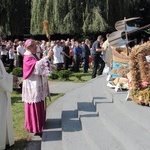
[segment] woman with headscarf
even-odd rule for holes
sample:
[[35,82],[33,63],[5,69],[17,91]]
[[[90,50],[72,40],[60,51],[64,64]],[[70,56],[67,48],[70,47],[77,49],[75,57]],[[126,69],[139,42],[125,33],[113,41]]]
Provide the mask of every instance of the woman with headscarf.
[[47,80],[46,76],[50,75],[50,65],[49,58],[53,55],[53,51],[49,51],[47,55],[48,56],[46,56],[40,60],[39,59],[36,55],[36,43],[33,39],[28,39],[25,43],[26,52],[24,53],[23,68],[23,82],[22,95],[22,99],[24,103],[25,117],[25,129],[29,132],[34,133],[40,135],[42,135],[43,130],[46,117],[46,104],[45,102],[46,96],[49,96],[49,89]]

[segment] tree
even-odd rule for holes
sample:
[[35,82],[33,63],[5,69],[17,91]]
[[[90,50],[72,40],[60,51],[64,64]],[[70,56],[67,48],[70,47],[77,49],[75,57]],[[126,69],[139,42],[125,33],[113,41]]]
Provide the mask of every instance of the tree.
[[1,0],[0,3],[0,33],[3,37],[4,36],[8,33],[9,29],[10,31],[9,27],[9,23],[8,25],[9,21],[9,17],[7,16],[9,16],[9,12],[7,11],[9,7],[10,6],[6,4],[9,4],[9,1],[11,4],[10,0]]
[[[8,0],[1,0],[0,3],[0,34],[4,36],[9,35],[20,35],[24,34],[25,21],[26,17],[26,12],[28,12],[28,16],[30,17],[28,10],[30,10],[30,1],[32,0],[14,0],[16,1]],[[30,25],[29,22],[30,21],[28,17],[28,23],[27,21],[28,26]],[[26,9],[27,8],[29,9]]]
[[14,0],[16,1],[8,0],[0,0],[0,34],[5,36],[8,35],[21,35],[25,34],[30,33],[34,35],[40,34],[45,34],[43,26],[43,21],[48,19],[49,25],[49,29],[51,34],[86,34],[91,33],[106,32],[110,30],[113,31],[114,29],[114,25],[116,21],[124,19],[124,17],[128,18],[132,17],[136,17],[140,16],[141,18],[140,22],[142,26],[145,21],[148,25],[150,18],[150,11],[149,13],[150,1],[148,0],[114,0],[116,1],[110,0],[37,0]]
[[[79,1],[73,0],[46,0],[45,3],[45,7],[40,3],[44,3],[40,1],[38,2],[34,0],[33,0],[32,5],[31,27],[31,33],[34,34],[43,34],[43,32],[42,28],[39,28],[41,21],[39,18],[41,18],[44,20],[48,20],[50,23],[50,29],[51,33],[56,34],[54,33],[68,34],[72,34],[86,32],[94,32],[106,30],[107,26],[105,19],[108,15],[107,12],[107,6],[108,0],[106,2],[104,0],[103,1],[107,5],[102,13],[101,8],[103,6],[101,0],[100,2],[96,1],[84,0],[77,0]],[[46,9],[43,10],[38,8],[39,4]],[[105,18],[101,17],[103,16],[101,15],[104,14]],[[40,10],[40,13],[36,12]]]

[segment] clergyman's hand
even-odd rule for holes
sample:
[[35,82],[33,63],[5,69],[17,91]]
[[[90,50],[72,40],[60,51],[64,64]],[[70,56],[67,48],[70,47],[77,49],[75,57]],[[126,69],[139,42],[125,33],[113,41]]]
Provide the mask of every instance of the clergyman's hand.
[[53,55],[54,54],[52,49],[50,49],[47,55],[48,59],[52,57]]

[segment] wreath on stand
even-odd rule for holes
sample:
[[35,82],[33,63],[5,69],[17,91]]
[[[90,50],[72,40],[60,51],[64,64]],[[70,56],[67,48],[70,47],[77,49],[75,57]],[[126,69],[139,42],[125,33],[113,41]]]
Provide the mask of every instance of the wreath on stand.
[[149,105],[150,103],[150,69],[150,65],[146,58],[146,56],[149,56],[150,54],[150,46],[148,43],[139,46],[135,46],[132,50],[130,58],[130,70],[131,74],[132,82],[130,89],[130,98],[137,103],[143,105]]

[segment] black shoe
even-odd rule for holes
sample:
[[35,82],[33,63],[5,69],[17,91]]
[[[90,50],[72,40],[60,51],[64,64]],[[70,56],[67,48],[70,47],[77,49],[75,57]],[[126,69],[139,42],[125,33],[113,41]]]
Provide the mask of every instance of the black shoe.
[[91,77],[91,79],[97,78],[95,77]]
[[41,138],[43,133],[36,133],[35,136],[40,136]]
[[99,76],[103,74],[101,73],[97,75],[99,75]]

